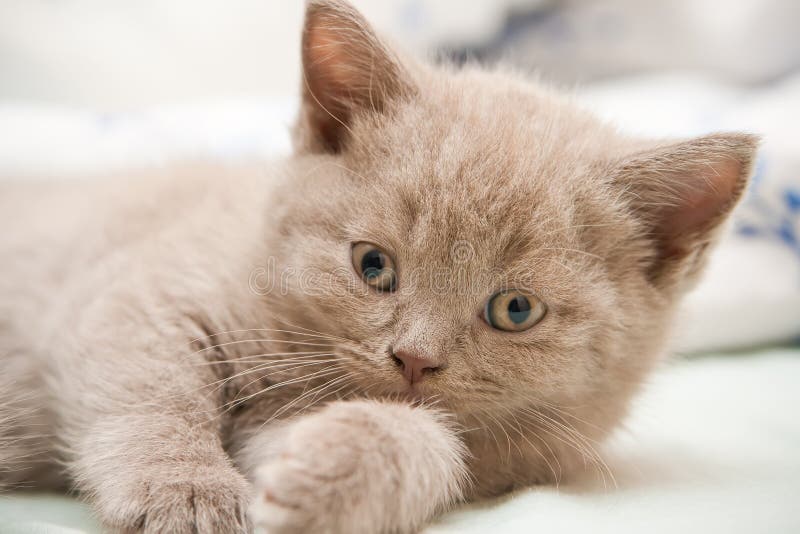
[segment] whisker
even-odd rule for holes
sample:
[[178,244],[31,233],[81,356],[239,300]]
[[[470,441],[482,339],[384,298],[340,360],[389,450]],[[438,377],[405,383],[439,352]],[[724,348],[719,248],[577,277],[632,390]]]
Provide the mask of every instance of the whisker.
[[272,319],[286,326],[299,329],[308,332],[322,336],[325,336],[331,339],[336,340],[342,342],[351,342],[352,340],[346,338],[323,332],[321,332],[305,327],[300,326],[292,323],[281,317],[279,317],[273,313],[268,313]]
[[212,418],[196,424],[198,426],[206,425],[221,417],[237,406],[249,400],[265,393],[285,386],[304,381],[322,377],[339,372],[335,365],[299,377],[295,377],[269,386],[247,396],[242,398],[236,398],[220,406]]
[[[542,459],[548,467],[553,475],[556,486],[558,488],[563,472],[563,469],[557,456],[544,439],[541,443],[547,448],[558,467],[558,473],[548,458],[528,437],[523,430],[522,425],[514,412],[509,408],[500,402],[495,401],[496,405],[504,409],[508,414],[514,420],[515,424],[514,428],[518,434]],[[521,450],[519,455],[522,455]]]
[[[272,371],[268,373],[260,375],[246,384],[242,386],[234,397],[237,398],[239,394],[251,385],[261,381],[265,378],[281,373],[286,373],[294,370],[311,366],[337,362],[338,359],[330,359],[308,362],[296,363],[298,362],[292,362],[284,364],[280,363],[276,363],[280,368],[274,372],[273,367],[269,365],[258,366],[239,373],[239,376],[243,376],[255,372],[267,370]],[[226,382],[230,380],[226,378]]]
[[[236,364],[265,363],[272,361],[276,363],[290,359],[295,359],[312,358],[317,356],[330,355],[334,354],[316,351],[313,352],[307,351],[305,352],[280,352],[268,353],[250,354],[236,358],[231,358],[222,360],[204,361],[191,364],[198,367],[209,366],[238,363]],[[258,359],[260,358],[281,358],[276,360]]]
[[188,343],[192,344],[197,343],[210,338],[213,338],[225,335],[242,333],[265,332],[286,333],[332,340],[336,340],[338,339],[334,336],[319,333],[301,332],[283,329],[263,328],[254,328],[250,329],[242,329],[222,331],[205,336],[193,339]]
[[614,487],[618,487],[616,480],[610,468],[603,458],[594,448],[587,437],[582,434],[573,427],[569,426],[557,421],[543,413],[536,411],[528,411],[528,415],[534,417],[538,422],[556,433],[552,433],[546,428],[541,429],[568,446],[569,446],[581,454],[583,458],[591,461],[598,469],[600,474],[603,479],[604,487],[606,487],[606,473],[613,483]]
[[269,391],[272,391],[281,387],[309,380],[312,378],[318,378],[321,376],[327,376],[340,371],[337,369],[330,369],[326,368],[307,375],[286,380],[282,382],[268,386],[258,391],[240,399],[236,399],[226,404],[239,403],[245,402],[253,398],[261,395]]
[[296,341],[277,339],[266,339],[256,338],[252,339],[236,340],[209,346],[198,350],[190,354],[189,356],[193,356],[205,352],[229,346],[247,343],[284,343],[294,345],[314,346],[325,347],[331,347],[331,344],[324,344],[313,342]]
[[[247,368],[233,375],[224,377],[196,388],[193,388],[185,392],[178,393],[163,397],[161,397],[161,400],[183,396],[189,393],[197,392],[215,386],[219,386],[211,391],[212,393],[217,391],[225,384],[235,379],[257,371],[268,369],[272,366],[281,367],[288,365],[294,365],[300,363],[311,363],[313,358],[322,358],[328,356],[333,356],[333,354],[320,353],[295,359],[291,358],[284,358],[274,361],[259,360],[255,366]],[[320,362],[325,361],[338,361],[335,359],[331,358],[319,360]],[[250,383],[259,381],[257,379]],[[223,361],[218,363],[228,363]]]
[[[325,398],[337,393],[348,386],[353,379],[348,376],[341,376],[330,380],[321,385],[316,387],[300,396],[291,402],[286,404],[274,413],[262,426],[268,424],[290,409],[293,406],[299,403],[305,398],[312,396],[311,402],[305,406],[296,411],[293,415],[294,418],[307,410]],[[340,383],[344,384],[337,389],[322,395],[325,390],[334,387]]]

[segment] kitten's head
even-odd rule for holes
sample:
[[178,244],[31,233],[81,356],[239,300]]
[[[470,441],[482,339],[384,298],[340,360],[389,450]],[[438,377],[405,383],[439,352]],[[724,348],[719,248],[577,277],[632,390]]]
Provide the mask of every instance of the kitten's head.
[[296,133],[298,175],[292,180],[279,217],[281,266],[318,275],[303,278],[282,301],[281,314],[294,324],[342,337],[335,350],[343,365],[359,384],[374,394],[404,393],[435,398],[464,411],[545,403],[594,407],[599,421],[612,421],[661,350],[675,304],[699,273],[708,244],[746,186],[757,140],[744,134],[719,134],[678,142],[641,141],[625,137],[553,92],[503,72],[433,67],[400,56],[379,39],[355,10],[340,1],[310,1],[303,38],[303,105]]

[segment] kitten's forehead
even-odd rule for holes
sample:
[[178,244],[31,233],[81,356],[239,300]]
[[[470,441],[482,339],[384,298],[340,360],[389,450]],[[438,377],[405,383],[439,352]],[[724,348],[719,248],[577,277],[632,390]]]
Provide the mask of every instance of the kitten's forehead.
[[560,91],[519,78],[508,72],[490,72],[480,69],[467,69],[457,72],[434,76],[430,90],[408,103],[410,107],[416,106],[426,117],[415,117],[417,121],[427,117],[427,123],[433,128],[417,128],[421,135],[430,135],[431,142],[442,132],[456,133],[455,138],[466,142],[465,148],[484,152],[488,149],[501,151],[518,159],[545,166],[548,162],[563,165],[572,161],[600,156],[604,149],[621,141],[613,129],[576,104],[574,99]]
[[[355,152],[353,164],[367,168],[381,177],[410,178],[424,196],[441,191],[449,198],[482,207],[484,200],[490,199],[500,213],[520,202],[534,203],[557,202],[569,204],[572,199],[566,198],[590,187],[583,180],[584,176],[625,142],[615,131],[574,105],[572,101],[548,90],[501,75],[488,74],[482,71],[467,71],[433,78],[425,92],[405,101],[396,112],[377,123],[368,123],[360,138],[369,149]],[[484,218],[491,215],[484,209],[479,212]]]
[[[380,156],[368,162],[353,161],[370,180],[372,212],[376,218],[391,217],[392,227],[404,233],[406,242],[438,249],[464,240],[490,245],[496,254],[519,247],[539,235],[557,233],[556,228],[569,226],[573,221],[573,213],[576,202],[576,185],[587,172],[587,158],[573,154],[568,158],[554,150],[549,143],[529,138],[531,133],[525,129],[493,124],[493,117],[485,128],[473,117],[457,117],[448,121],[405,130],[404,124],[397,125],[398,137],[390,140],[389,148],[379,151]],[[486,132],[496,126],[500,131],[497,136]],[[420,111],[409,110],[408,117]]]

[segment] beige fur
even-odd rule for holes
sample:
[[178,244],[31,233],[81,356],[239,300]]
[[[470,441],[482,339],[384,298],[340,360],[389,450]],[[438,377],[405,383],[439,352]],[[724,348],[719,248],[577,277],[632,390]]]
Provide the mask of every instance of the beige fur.
[[[255,169],[202,165],[58,187],[5,184],[1,196],[0,356],[4,369],[23,369],[2,392],[19,400],[5,407],[3,436],[23,436],[43,448],[38,462],[9,463],[10,449],[0,459],[7,472],[24,472],[42,485],[68,481],[79,489],[108,528],[129,532],[242,532],[257,523],[269,532],[411,532],[454,502],[500,494],[516,487],[563,480],[586,461],[603,469],[594,447],[621,419],[632,395],[659,357],[677,301],[698,276],[714,233],[744,190],[754,155],[756,139],[742,134],[719,134],[676,143],[627,139],[553,91],[500,71],[437,69],[391,53],[354,9],[337,0],[310,1],[304,36],[304,106],[295,134],[298,149],[290,159]],[[524,288],[548,304],[546,319],[526,332],[495,331],[479,318],[486,300],[503,287]],[[377,244],[394,257],[398,275],[397,291],[383,294],[367,289],[351,267],[350,245],[361,240]],[[410,389],[389,353],[394,346],[434,355],[443,368]],[[42,425],[58,439],[36,439]],[[19,481],[2,470],[0,480]]]

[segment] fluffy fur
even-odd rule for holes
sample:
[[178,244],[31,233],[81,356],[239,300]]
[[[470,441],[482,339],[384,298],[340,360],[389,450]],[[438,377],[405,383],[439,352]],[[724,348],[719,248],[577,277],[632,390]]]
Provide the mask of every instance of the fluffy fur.
[[[625,138],[553,91],[499,71],[439,69],[401,57],[387,47],[349,5],[335,0],[310,1],[303,38],[304,94],[293,157],[258,169],[195,166],[58,187],[4,184],[0,202],[2,276],[0,280],[0,359],[13,378],[2,393],[20,399],[55,439],[39,439],[18,403],[4,404],[2,437],[24,435],[42,448],[40,463],[10,462],[6,451],[0,481],[18,481],[5,471],[22,469],[41,485],[71,483],[82,493],[108,528],[128,532],[243,532],[258,524],[271,532],[411,532],[453,503],[496,495],[520,486],[559,481],[587,461],[603,468],[594,446],[620,421],[632,395],[659,357],[678,299],[695,282],[718,228],[737,201],[749,176],[757,140],[745,134],[718,134],[686,141],[648,141]],[[547,317],[531,330],[514,334],[491,329],[479,316],[487,299],[504,287],[524,288],[548,303]],[[351,244],[373,242],[392,254],[398,270],[397,291],[381,294],[366,288],[351,266]],[[390,355],[397,348],[434,356],[441,368],[410,389]]]

